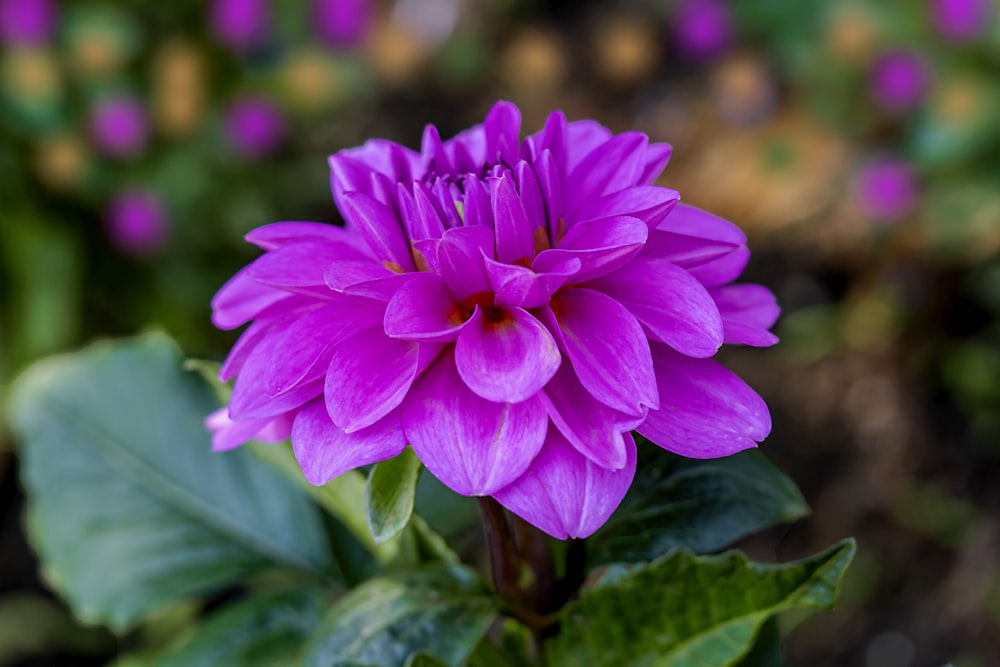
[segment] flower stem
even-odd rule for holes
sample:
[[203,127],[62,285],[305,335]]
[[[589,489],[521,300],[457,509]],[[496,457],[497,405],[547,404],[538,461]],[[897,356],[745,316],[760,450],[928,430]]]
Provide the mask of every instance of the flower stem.
[[506,600],[520,602],[519,579],[520,569],[516,542],[505,512],[502,506],[490,496],[479,497],[490,557],[493,582],[498,593]]

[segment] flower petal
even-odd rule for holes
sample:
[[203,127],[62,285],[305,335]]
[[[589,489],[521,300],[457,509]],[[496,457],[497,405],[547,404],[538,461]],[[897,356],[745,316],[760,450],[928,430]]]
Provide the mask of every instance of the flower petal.
[[626,449],[621,433],[632,429],[642,422],[645,415],[631,416],[615,410],[595,400],[581,384],[569,363],[563,363],[551,381],[545,386],[544,395],[548,412],[553,423],[570,443],[582,454],[601,467],[611,470],[621,469],[626,463]]
[[494,242],[492,229],[482,226],[467,226],[447,230],[436,248],[437,269],[456,299],[463,300],[474,294],[488,291],[490,287],[484,264],[484,256],[492,257]]
[[499,161],[511,164],[516,160],[519,143],[519,136],[521,120],[520,112],[516,105],[505,101],[500,101],[495,104],[485,118],[484,124],[487,147],[486,161]]
[[234,329],[257,317],[260,312],[292,296],[286,291],[262,284],[253,279],[250,274],[252,263],[238,272],[221,287],[211,301],[213,325],[221,329]]
[[778,342],[778,337],[769,331],[779,316],[780,310],[773,293],[764,286],[752,284],[738,284],[716,288],[712,288],[710,292],[720,311],[725,331],[725,342],[732,344],[744,344],[761,347],[769,346]]
[[611,139],[612,135],[611,131],[596,121],[588,119],[570,122],[566,126],[565,134],[566,159],[564,177],[573,172],[578,165],[596,148]]
[[357,431],[375,423],[401,403],[418,373],[418,344],[389,337],[383,331],[382,322],[355,332],[336,345],[330,362],[324,391],[327,411],[335,423],[349,433]]
[[666,260],[690,271],[693,268],[724,257],[738,250],[740,246],[723,241],[711,240],[689,235],[655,229],[651,231],[640,256],[648,256]]
[[548,322],[557,340],[566,352],[581,383],[599,401],[622,412],[633,415],[643,414],[644,406],[655,407],[659,405],[656,382],[648,343],[640,325],[626,309],[608,296],[589,289],[575,288],[562,291],[554,296],[549,311],[555,322]]
[[509,173],[499,178],[491,180],[491,200],[495,223],[496,245],[496,258],[503,263],[512,263],[532,259],[534,244],[531,225]]
[[581,269],[574,277],[574,282],[581,282],[595,278],[610,272],[626,264],[641,251],[648,234],[647,226],[639,219],[625,216],[581,222],[573,226],[561,241],[558,248],[542,251],[531,265],[536,272],[548,272],[558,263],[572,257],[580,259]]
[[523,309],[515,307],[504,309],[502,321],[494,321],[484,316],[482,310],[478,310],[462,329],[456,342],[455,357],[458,373],[470,389],[485,399],[498,402],[519,403],[535,395],[552,377],[561,363],[561,356],[554,340],[544,325]]
[[664,143],[651,143],[647,148],[644,167],[638,182],[639,185],[650,185],[654,183],[668,163],[672,155],[672,145]]
[[651,410],[646,419],[636,430],[656,444],[672,452],[691,458],[712,458],[726,456],[754,446],[770,433],[771,421],[766,404],[742,379],[713,360],[689,358],[664,345],[653,343],[651,347],[660,395],[661,409]]
[[633,480],[636,467],[636,447],[630,435],[625,433],[626,464],[620,470],[612,471],[601,468],[576,451],[557,430],[551,429],[542,450],[535,458],[529,470],[514,482],[493,494],[494,498],[514,514],[556,538],[561,539],[588,537],[605,523],[624,498]]
[[295,415],[295,411],[272,417],[239,421],[233,421],[229,416],[227,407],[223,407],[210,414],[205,420],[206,429],[212,433],[212,451],[224,451],[236,448],[252,439],[264,442],[282,442],[290,436],[292,424]]
[[690,272],[706,286],[717,286],[730,282],[739,276],[745,267],[750,254],[746,246],[746,236],[736,225],[717,216],[685,204],[677,204],[660,225],[659,229],[666,231],[705,239],[709,241],[719,241],[735,245],[736,249],[720,258],[689,268]]
[[544,441],[548,422],[542,402],[537,396],[516,404],[488,402],[468,389],[457,372],[453,355],[447,351],[415,384],[402,407],[402,416],[406,436],[419,458],[431,473],[456,492],[465,495],[489,495],[516,479],[528,468]]
[[455,302],[442,279],[435,274],[421,273],[416,275],[397,291],[386,308],[384,323],[385,334],[391,337],[409,341],[431,341],[446,342],[456,340],[468,319],[466,312]]
[[341,211],[346,219],[357,228],[368,244],[376,260],[393,263],[402,270],[411,272],[415,269],[402,225],[395,213],[383,204],[366,194],[357,192],[344,193]]
[[722,318],[714,300],[705,287],[687,271],[665,260],[640,257],[614,272],[590,282],[587,286],[607,294],[626,308],[659,339],[685,355],[699,358],[713,356],[723,344],[724,335]]
[[679,200],[679,193],[671,189],[649,186],[643,186],[625,189],[585,203],[578,209],[572,222],[618,216],[628,216],[642,220],[650,230],[654,230],[664,219]]
[[544,271],[538,271],[517,265],[497,262],[485,257],[483,259],[497,305],[530,308],[541,306],[547,303],[551,297],[567,280],[580,272],[582,264],[579,258],[563,252],[542,260],[541,264],[549,264]]
[[397,413],[392,413],[367,428],[351,433],[346,432],[335,424],[327,413],[322,400],[316,400],[303,408],[296,416],[291,434],[294,454],[307,481],[316,486],[322,486],[334,478],[350,470],[394,457],[405,449],[406,443]]
[[584,203],[598,197],[635,186],[643,170],[645,151],[648,141],[647,135],[637,132],[627,132],[615,136],[593,150],[575,167],[564,183],[564,194],[566,207],[570,213],[569,218],[578,219],[576,212]]
[[363,242],[360,237],[345,228],[329,224],[313,222],[277,222],[253,229],[243,237],[249,242],[265,250],[272,250],[292,243],[296,243],[306,240],[331,241],[353,245],[359,248],[363,246]]
[[236,381],[230,404],[230,415],[239,420],[272,416],[300,405],[320,392],[322,378],[326,375],[335,345],[354,329],[360,321],[371,321],[372,314],[362,307],[352,309],[336,304],[296,313],[271,329],[250,352]]
[[331,265],[347,263],[358,263],[388,273],[387,269],[378,265],[377,261],[346,244],[326,242],[306,241],[280,247],[268,252],[255,260],[248,268],[248,276],[260,283],[285,289],[294,288],[320,288],[323,292],[327,291],[324,277]]

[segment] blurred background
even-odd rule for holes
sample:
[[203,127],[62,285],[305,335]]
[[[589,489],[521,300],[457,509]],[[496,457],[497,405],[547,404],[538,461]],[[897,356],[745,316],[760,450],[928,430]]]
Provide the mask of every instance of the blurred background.
[[[770,532],[741,545],[759,559],[788,561],[852,534],[859,538],[859,550],[839,612],[802,621],[785,646],[792,667],[988,667],[1000,665],[1000,154],[1000,21],[995,0],[377,0],[0,0],[0,393],[31,360],[102,337],[162,327],[193,357],[221,358],[236,336],[209,325],[209,299],[232,273],[256,255],[241,235],[272,220],[339,220],[329,194],[326,155],[378,136],[417,146],[424,123],[435,123],[444,137],[479,120],[498,97],[520,104],[526,132],[537,130],[550,110],[561,107],[571,119],[594,117],[615,130],[637,129],[676,148],[660,183],[679,190],[684,200],[728,217],[748,231],[754,255],[745,278],[771,286],[783,307],[775,349],[725,351],[726,361],[764,395],[774,413],[774,431],[762,449],[800,485],[815,514],[794,526]],[[116,647],[101,631],[79,627],[40,582],[37,564],[23,534],[15,445],[0,424],[0,665],[102,665]]]

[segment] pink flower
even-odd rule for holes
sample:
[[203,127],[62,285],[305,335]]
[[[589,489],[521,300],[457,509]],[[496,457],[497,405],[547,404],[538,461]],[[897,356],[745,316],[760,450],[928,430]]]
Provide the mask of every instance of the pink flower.
[[265,98],[246,97],[236,101],[227,112],[225,120],[227,135],[232,146],[242,157],[253,158],[264,157],[273,153],[282,145],[286,131],[286,124],[284,115],[279,107]]
[[142,189],[129,189],[118,193],[109,204],[106,217],[108,235],[113,244],[126,253],[138,256],[150,254],[160,249],[167,242],[168,230],[167,216],[162,202],[156,194]]
[[111,156],[121,158],[133,157],[144,151],[149,135],[149,126],[145,110],[139,100],[130,96],[117,96],[107,98],[98,103],[91,111],[90,122],[91,135],[96,145],[105,153]]
[[887,112],[899,114],[909,111],[922,102],[928,90],[930,82],[930,72],[924,59],[918,52],[906,50],[895,50],[883,54],[874,64],[870,74],[870,94],[877,105]]
[[877,221],[890,222],[898,220],[910,214],[915,208],[918,196],[917,179],[911,166],[905,162],[883,158],[879,158],[871,161],[861,167],[856,175],[855,194],[858,204],[865,215]]
[[526,520],[558,538],[588,536],[608,519],[631,484],[637,459],[632,429],[671,451],[697,458],[722,457],[753,446],[771,430],[767,405],[742,380],[711,359],[724,342],[766,346],[777,341],[768,330],[779,313],[772,293],[758,285],[731,285],[750,257],[744,234],[731,223],[678,202],[676,191],[651,185],[671,157],[670,147],[633,132],[616,135],[592,120],[568,123],[561,112],[553,113],[542,130],[520,141],[517,107],[501,101],[480,124],[443,143],[433,125],[426,128],[420,153],[378,139],[330,157],[332,191],[347,226],[292,222],[271,224],[247,235],[266,252],[230,280],[213,299],[215,325],[232,329],[251,321],[220,370],[223,381],[237,377],[226,424],[214,432],[216,448],[232,447],[262,430],[284,425],[306,478],[317,486],[348,470],[398,455],[408,443],[429,471],[461,495],[489,495]]

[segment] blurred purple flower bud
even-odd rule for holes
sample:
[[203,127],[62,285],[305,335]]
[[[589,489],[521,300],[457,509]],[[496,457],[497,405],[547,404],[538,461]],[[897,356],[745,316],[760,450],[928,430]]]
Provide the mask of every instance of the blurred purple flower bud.
[[336,48],[350,48],[358,46],[364,39],[370,28],[373,18],[373,8],[371,0],[314,0],[312,7],[313,28],[318,39],[329,47]]
[[257,45],[265,34],[270,12],[267,0],[213,0],[210,10],[209,20],[212,33],[222,43],[237,51],[246,51]]
[[914,210],[918,196],[918,188],[916,175],[910,165],[904,162],[887,158],[877,158],[863,165],[856,174],[855,185],[855,198],[860,209],[867,217],[880,222],[894,222],[908,215]]
[[35,46],[47,43],[51,38],[56,19],[56,9],[51,0],[0,0],[0,41],[6,45],[23,46]]
[[884,110],[893,113],[901,113],[911,110],[923,100],[928,90],[930,79],[930,73],[924,58],[917,52],[905,50],[895,50],[884,53],[875,62],[870,73],[870,93],[876,104]]
[[950,41],[959,42],[973,41],[984,34],[990,28],[994,15],[994,5],[993,0],[932,0],[930,9],[932,25],[941,37]]
[[91,112],[90,122],[91,136],[100,150],[109,155],[122,158],[134,156],[142,152],[148,140],[149,130],[147,115],[139,100],[130,96],[116,96],[107,98],[97,103]]
[[137,256],[150,254],[161,248],[167,240],[168,230],[167,216],[162,202],[157,195],[147,190],[139,189],[130,189],[117,193],[109,204],[106,215],[107,234],[114,246],[126,253]]
[[720,0],[682,0],[675,10],[673,17],[673,33],[680,53],[685,57],[697,60],[711,60],[727,51],[732,44],[734,33],[731,15],[726,3]]
[[244,157],[261,157],[271,154],[281,146],[286,134],[286,124],[284,115],[279,107],[268,99],[257,97],[245,97],[236,101],[230,106],[225,119],[226,131],[230,142],[235,151]]

